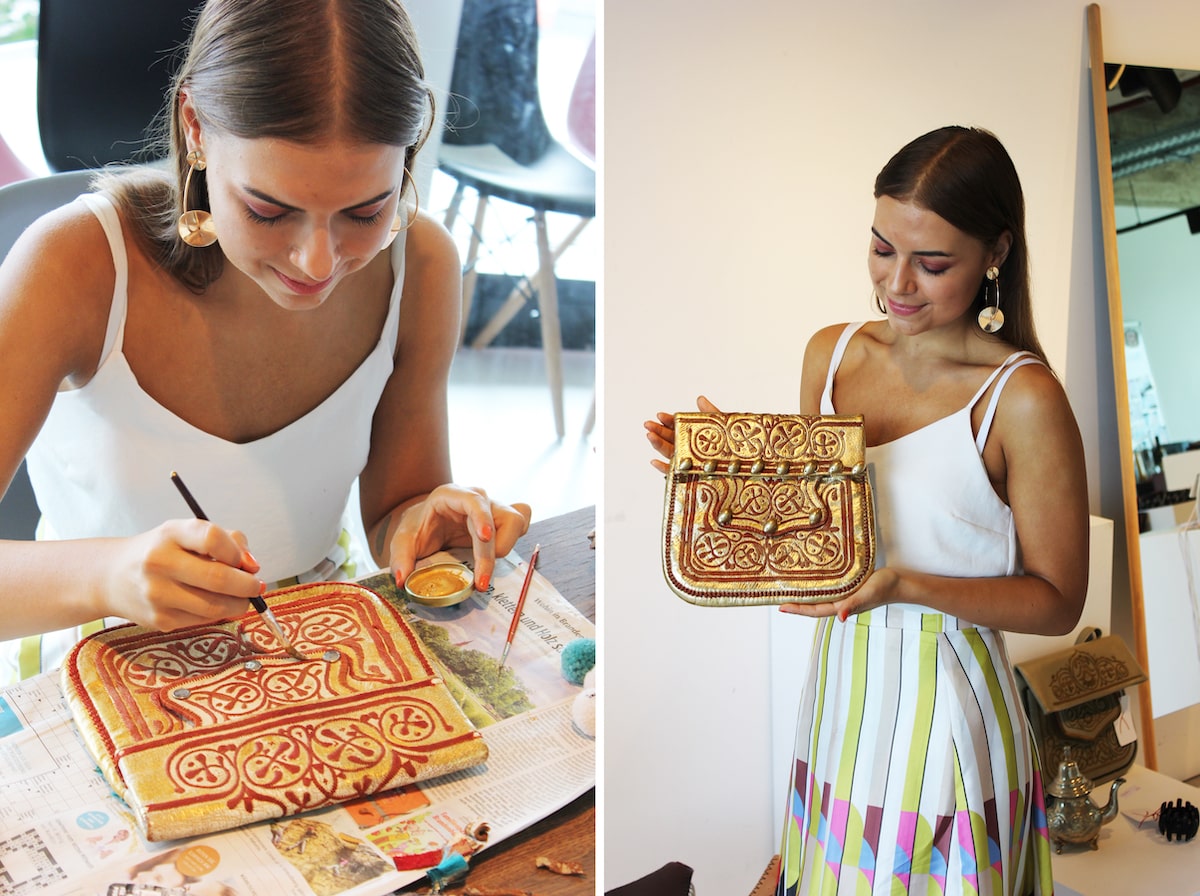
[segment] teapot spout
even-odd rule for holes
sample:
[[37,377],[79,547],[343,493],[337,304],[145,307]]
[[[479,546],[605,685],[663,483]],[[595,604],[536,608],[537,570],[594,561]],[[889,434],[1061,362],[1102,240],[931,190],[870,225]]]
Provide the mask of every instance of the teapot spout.
[[1101,820],[1101,825],[1107,824],[1115,819],[1118,813],[1118,792],[1121,785],[1126,782],[1124,778],[1118,777],[1111,783],[1109,799],[1107,804],[1102,811]]

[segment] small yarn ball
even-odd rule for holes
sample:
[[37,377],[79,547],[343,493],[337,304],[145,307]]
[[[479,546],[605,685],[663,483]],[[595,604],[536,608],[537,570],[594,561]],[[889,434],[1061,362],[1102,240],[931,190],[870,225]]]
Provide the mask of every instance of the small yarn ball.
[[586,638],[581,638],[568,643],[562,653],[561,664],[562,674],[567,681],[575,685],[582,685],[585,676],[596,664],[596,643],[594,639]]

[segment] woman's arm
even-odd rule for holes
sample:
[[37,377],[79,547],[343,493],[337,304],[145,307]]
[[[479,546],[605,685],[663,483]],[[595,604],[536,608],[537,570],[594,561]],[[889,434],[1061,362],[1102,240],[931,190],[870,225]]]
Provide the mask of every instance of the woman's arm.
[[[244,613],[246,597],[256,594],[261,584],[252,573],[239,569],[245,545],[238,535],[201,521],[181,520],[131,539],[100,539],[57,542],[0,542],[0,590],[5,605],[0,617],[0,639],[72,626],[107,616],[120,616],[162,629]],[[49,412],[59,386],[68,375],[87,380],[95,372],[103,345],[115,276],[107,241],[96,218],[80,203],[73,203],[40,219],[18,240],[0,268],[0,382],[7,386],[0,395],[0,483],[6,488]]]
[[374,417],[369,459],[360,478],[360,500],[364,524],[375,561],[391,568],[402,582],[419,558],[451,545],[473,547],[477,588],[487,588],[496,557],[506,555],[528,526],[530,514],[526,505],[507,506],[491,501],[484,489],[451,485],[447,404],[449,371],[459,340],[462,287],[459,257],[450,235],[433,219],[422,213],[408,232],[395,366]]

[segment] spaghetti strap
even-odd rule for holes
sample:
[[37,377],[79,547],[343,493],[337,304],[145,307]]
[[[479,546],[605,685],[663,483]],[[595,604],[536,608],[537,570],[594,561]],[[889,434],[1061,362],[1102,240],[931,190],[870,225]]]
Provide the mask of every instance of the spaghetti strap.
[[834,377],[842,359],[849,341],[854,334],[863,326],[865,322],[856,322],[846,324],[835,345],[829,364],[825,385],[820,400],[820,412],[826,414],[836,413],[832,403],[832,396]]
[[113,352],[121,351],[127,313],[128,261],[119,217],[111,199],[103,193],[85,193],[80,197],[100,222],[109,244],[115,271],[114,287],[106,333],[99,364],[103,365]]
[[1012,355],[988,377],[983,387],[972,400],[969,407],[973,407],[993,380],[1002,374],[990,399],[976,439],[977,450],[982,454],[994,417],[1000,396],[1009,378],[1018,368],[1034,364],[1045,366],[1043,362],[1030,352],[1019,352]]

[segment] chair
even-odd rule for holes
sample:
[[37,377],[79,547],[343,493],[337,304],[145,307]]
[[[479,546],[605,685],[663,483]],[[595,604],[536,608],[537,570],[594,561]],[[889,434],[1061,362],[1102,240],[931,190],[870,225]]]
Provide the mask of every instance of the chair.
[[[7,256],[13,244],[29,224],[41,215],[70,201],[87,190],[93,171],[77,170],[23,180],[0,187],[0,258]],[[40,514],[23,461],[7,490],[0,500],[0,539],[33,539]]]
[[596,38],[593,34],[572,90],[567,116],[567,133],[573,149],[583,156],[585,162],[594,168],[597,154],[596,129]]
[[[538,97],[537,70],[538,34],[536,0],[465,0],[451,84],[451,104],[438,158],[439,169],[457,181],[444,221],[452,230],[467,186],[477,194],[474,222],[464,267],[463,324],[465,328],[473,297],[480,240],[489,199],[496,198],[530,208],[536,233],[539,269],[518,283],[494,317],[473,340],[472,347],[485,347],[524,304],[531,288],[536,291],[542,341],[557,433],[564,436],[562,343],[555,272],[556,261],[595,216],[595,172],[549,134]],[[547,211],[576,215],[580,220],[557,245],[551,246],[546,224]]]
[[40,0],[38,34],[37,116],[43,151],[50,169],[60,171],[93,168],[115,161],[150,160],[156,157],[150,141],[151,128],[163,106],[173,69],[174,55],[186,44],[199,0],[109,0]]
[[0,186],[28,178],[33,176],[33,172],[25,164],[13,151],[7,142],[0,135]]

